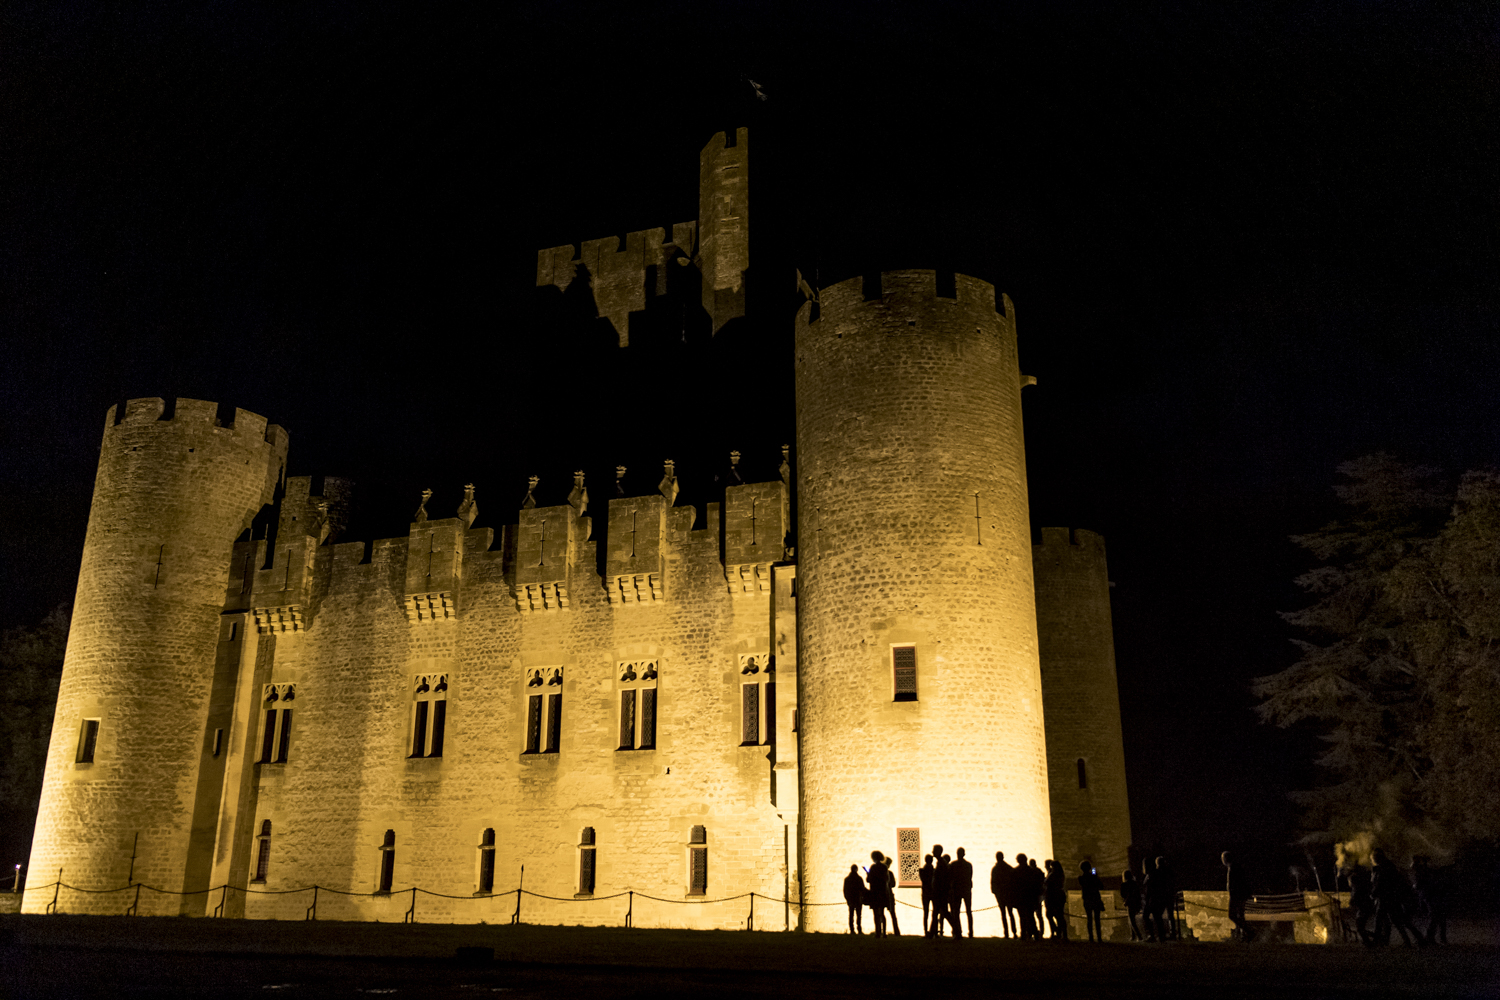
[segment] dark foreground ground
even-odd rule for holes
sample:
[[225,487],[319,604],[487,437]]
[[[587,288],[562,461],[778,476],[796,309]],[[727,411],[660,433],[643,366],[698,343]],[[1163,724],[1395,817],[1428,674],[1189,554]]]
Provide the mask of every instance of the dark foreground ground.
[[[1500,951],[1493,927],[1457,929],[1465,943],[1420,952],[1398,948],[1372,953],[1355,946],[1181,944],[1149,945],[1032,944],[986,939],[959,941],[769,933],[520,926],[305,923],[65,916],[0,916],[0,988],[7,998],[96,997],[356,997],[374,995],[421,997],[598,997],[604,1000],[763,996],[876,998],[914,996],[1115,998],[1238,997],[1500,997]],[[456,950],[463,947],[494,948],[495,961],[459,961]]]

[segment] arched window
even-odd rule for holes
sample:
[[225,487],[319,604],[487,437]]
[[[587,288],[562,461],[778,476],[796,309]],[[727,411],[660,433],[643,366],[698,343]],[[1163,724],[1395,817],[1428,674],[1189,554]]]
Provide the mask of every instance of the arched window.
[[487,828],[483,833],[479,847],[479,871],[478,894],[489,894],[493,893],[495,855],[495,831],[491,828]]
[[386,893],[391,892],[393,884],[395,853],[395,831],[387,830],[384,835],[383,843],[381,849],[382,853],[379,884],[379,892]]
[[416,675],[414,679],[411,712],[411,751],[409,756],[413,758],[437,758],[443,756],[446,725],[446,707],[448,692],[448,674],[436,674]]
[[1084,758],[1078,758],[1076,762],[1078,789],[1088,789],[1087,770],[1086,763]]
[[266,883],[268,875],[272,825],[271,820],[267,819],[263,821],[257,841],[257,850],[255,872],[252,882],[259,883]]
[[619,750],[647,750],[655,748],[656,739],[658,660],[651,660],[623,661],[618,664],[618,690],[620,702]]
[[692,826],[688,851],[689,859],[689,895],[705,895],[707,890],[708,860],[708,850],[706,844],[706,828],[702,826]]
[[578,895],[592,895],[595,890],[596,862],[596,836],[594,827],[584,827],[581,833],[579,847],[579,870]]

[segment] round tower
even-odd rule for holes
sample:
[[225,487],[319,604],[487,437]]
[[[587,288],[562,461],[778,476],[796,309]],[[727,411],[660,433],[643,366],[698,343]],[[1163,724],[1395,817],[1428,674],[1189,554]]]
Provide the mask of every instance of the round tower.
[[1082,529],[1042,528],[1042,542],[1033,548],[1053,830],[1053,854],[1071,875],[1080,860],[1090,859],[1101,874],[1117,876],[1127,866],[1131,834],[1113,641],[1108,574],[1103,536]]
[[[964,846],[975,871],[976,906],[984,897],[995,850],[1047,857],[1051,842],[1016,336],[1010,301],[998,313],[993,286],[962,274],[940,297],[933,272],[912,270],[841,282],[801,309],[795,326],[799,507],[798,537],[799,709],[803,894],[809,903],[836,903],[851,862],[867,865],[872,849],[896,857],[899,883],[911,886],[923,856],[937,842],[951,855]],[[808,930],[841,930],[845,915],[832,906],[804,910]]]
[[[35,889],[62,876],[65,884],[93,890],[119,888],[131,880],[173,892],[206,887],[183,885],[191,852],[213,851],[214,829],[193,829],[201,763],[214,751],[206,725],[227,582],[234,543],[264,504],[270,502],[284,467],[288,435],[258,415],[237,409],[232,427],[218,425],[215,403],[179,398],[170,418],[160,397],[127,401],[123,415],[108,413],[50,744],[28,875],[24,910],[39,913],[53,896]],[[72,912],[121,913],[131,904],[130,894],[91,895],[63,890],[58,908]],[[143,892],[139,913],[184,913],[183,898]]]

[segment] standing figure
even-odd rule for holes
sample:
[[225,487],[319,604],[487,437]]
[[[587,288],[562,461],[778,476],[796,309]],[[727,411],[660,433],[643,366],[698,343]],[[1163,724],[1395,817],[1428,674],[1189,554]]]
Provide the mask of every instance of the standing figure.
[[1027,874],[1029,879],[1024,902],[1032,908],[1035,930],[1035,939],[1042,940],[1043,916],[1043,902],[1046,889],[1045,875],[1038,867],[1036,859],[1032,858],[1028,862]]
[[931,932],[929,918],[929,912],[933,901],[934,885],[933,881],[935,873],[933,855],[927,854],[924,860],[924,865],[918,872],[921,885],[921,896],[923,912],[923,924],[924,936],[931,937]]
[[1068,927],[1066,911],[1066,875],[1060,863],[1049,858],[1045,863],[1046,869],[1044,894],[1050,938],[1066,941],[1068,937]]
[[1155,859],[1147,857],[1142,863],[1142,884],[1143,910],[1146,938],[1147,942],[1162,942],[1167,939],[1161,913],[1166,906],[1161,897],[1164,879],[1158,879]]
[[955,936],[961,936],[962,915],[961,908],[966,908],[968,916],[968,937],[973,938],[973,911],[972,907],[973,865],[965,859],[965,849],[959,846],[956,850],[956,860],[951,864],[952,872],[950,884],[951,913]]
[[1090,942],[1103,942],[1102,927],[1102,912],[1104,907],[1102,898],[1103,884],[1100,878],[1089,861],[1082,861],[1080,865],[1079,883],[1081,891],[1081,896]]
[[1232,852],[1226,851],[1221,854],[1221,860],[1226,869],[1226,885],[1228,900],[1228,917],[1234,925],[1234,935],[1241,941],[1248,942],[1251,938],[1251,931],[1245,919],[1245,906],[1250,894],[1242,865],[1235,864]]
[[1170,940],[1176,940],[1180,937],[1177,916],[1177,892],[1174,872],[1165,856],[1158,856],[1156,860],[1156,879],[1158,883],[1158,894],[1162,904],[1162,910],[1165,916],[1165,926]]
[[900,936],[899,925],[896,912],[896,898],[895,894],[896,878],[893,870],[894,866],[894,859],[886,858],[880,851],[872,852],[872,857],[884,865],[887,871],[887,891],[885,897],[885,903],[890,915],[891,926],[895,936]]
[[944,925],[948,922],[949,904],[951,889],[951,867],[949,855],[938,855],[934,875],[934,907],[931,930],[931,937],[944,937]]
[[857,864],[851,864],[850,872],[843,881],[843,893],[848,909],[849,933],[862,935],[862,910],[864,905],[865,885]]
[[1126,868],[1122,873],[1122,881],[1120,889],[1120,894],[1127,910],[1131,934],[1130,941],[1136,941],[1143,940],[1138,921],[1142,906],[1142,891],[1141,886],[1134,871]]
[[888,872],[883,862],[881,852],[876,851],[871,854],[872,864],[867,870],[868,900],[873,913],[874,923],[874,936],[885,937],[885,919],[886,901],[889,891]]
[[1411,887],[1403,872],[1387,857],[1382,849],[1373,850],[1372,894],[1375,905],[1376,923],[1374,936],[1376,945],[1387,945],[1390,940],[1390,932],[1393,927],[1400,933],[1404,945],[1410,946],[1414,940],[1418,947],[1425,946],[1425,941],[1412,924],[1410,917]]
[[1002,923],[1003,937],[1010,938],[1017,935],[1019,931],[1014,905],[1014,868],[1004,860],[1004,852],[996,852],[996,863],[991,872],[991,891],[995,898]]
[[1419,908],[1426,913],[1429,922],[1425,937],[1427,944],[1447,944],[1446,931],[1447,916],[1446,903],[1446,888],[1442,873],[1430,867],[1428,857],[1419,855],[1414,857],[1410,878]]
[[1020,920],[1020,936],[1022,940],[1032,940],[1039,937],[1033,910],[1026,896],[1030,885],[1030,872],[1027,855],[1022,853],[1017,855],[1017,861],[1013,877],[1013,888]]
[[1362,944],[1371,947],[1375,943],[1373,933],[1366,927],[1374,912],[1374,902],[1370,872],[1361,865],[1355,864],[1347,872],[1347,882],[1350,894],[1350,907],[1353,912],[1355,930]]

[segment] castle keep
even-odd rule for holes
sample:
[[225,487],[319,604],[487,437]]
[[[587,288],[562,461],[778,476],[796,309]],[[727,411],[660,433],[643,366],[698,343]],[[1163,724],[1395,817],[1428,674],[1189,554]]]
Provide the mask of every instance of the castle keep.
[[[1026,477],[1015,317],[1011,301],[977,278],[909,269],[856,278],[808,294],[795,320],[796,440],[772,482],[727,481],[719,502],[681,507],[672,462],[655,488],[592,499],[580,473],[565,504],[480,513],[472,488],[455,511],[418,508],[405,538],[339,541],[353,484],[330,477],[286,477],[288,433],[257,415],[195,400],[136,399],[108,414],[27,883],[106,890],[144,882],[138,913],[303,918],[309,894],[276,892],[319,884],[322,918],[398,920],[422,887],[420,920],[508,921],[524,866],[523,920],[620,924],[628,903],[636,926],[741,927],[745,892],[758,894],[757,929],[842,930],[841,878],[876,848],[897,859],[900,899],[919,901],[916,869],[933,843],[966,847],[976,869],[976,905],[988,905],[986,873],[996,850],[1120,871],[1130,837],[1103,539],[1089,531],[1045,528],[1033,542]],[[581,280],[627,350],[631,315],[689,279],[714,332],[747,312],[750,136],[715,136],[701,154],[698,220],[539,252],[536,284],[564,289]],[[134,897],[61,890],[59,908],[119,914]],[[40,913],[52,894],[32,891],[23,907]],[[975,932],[999,928],[987,912]]]

